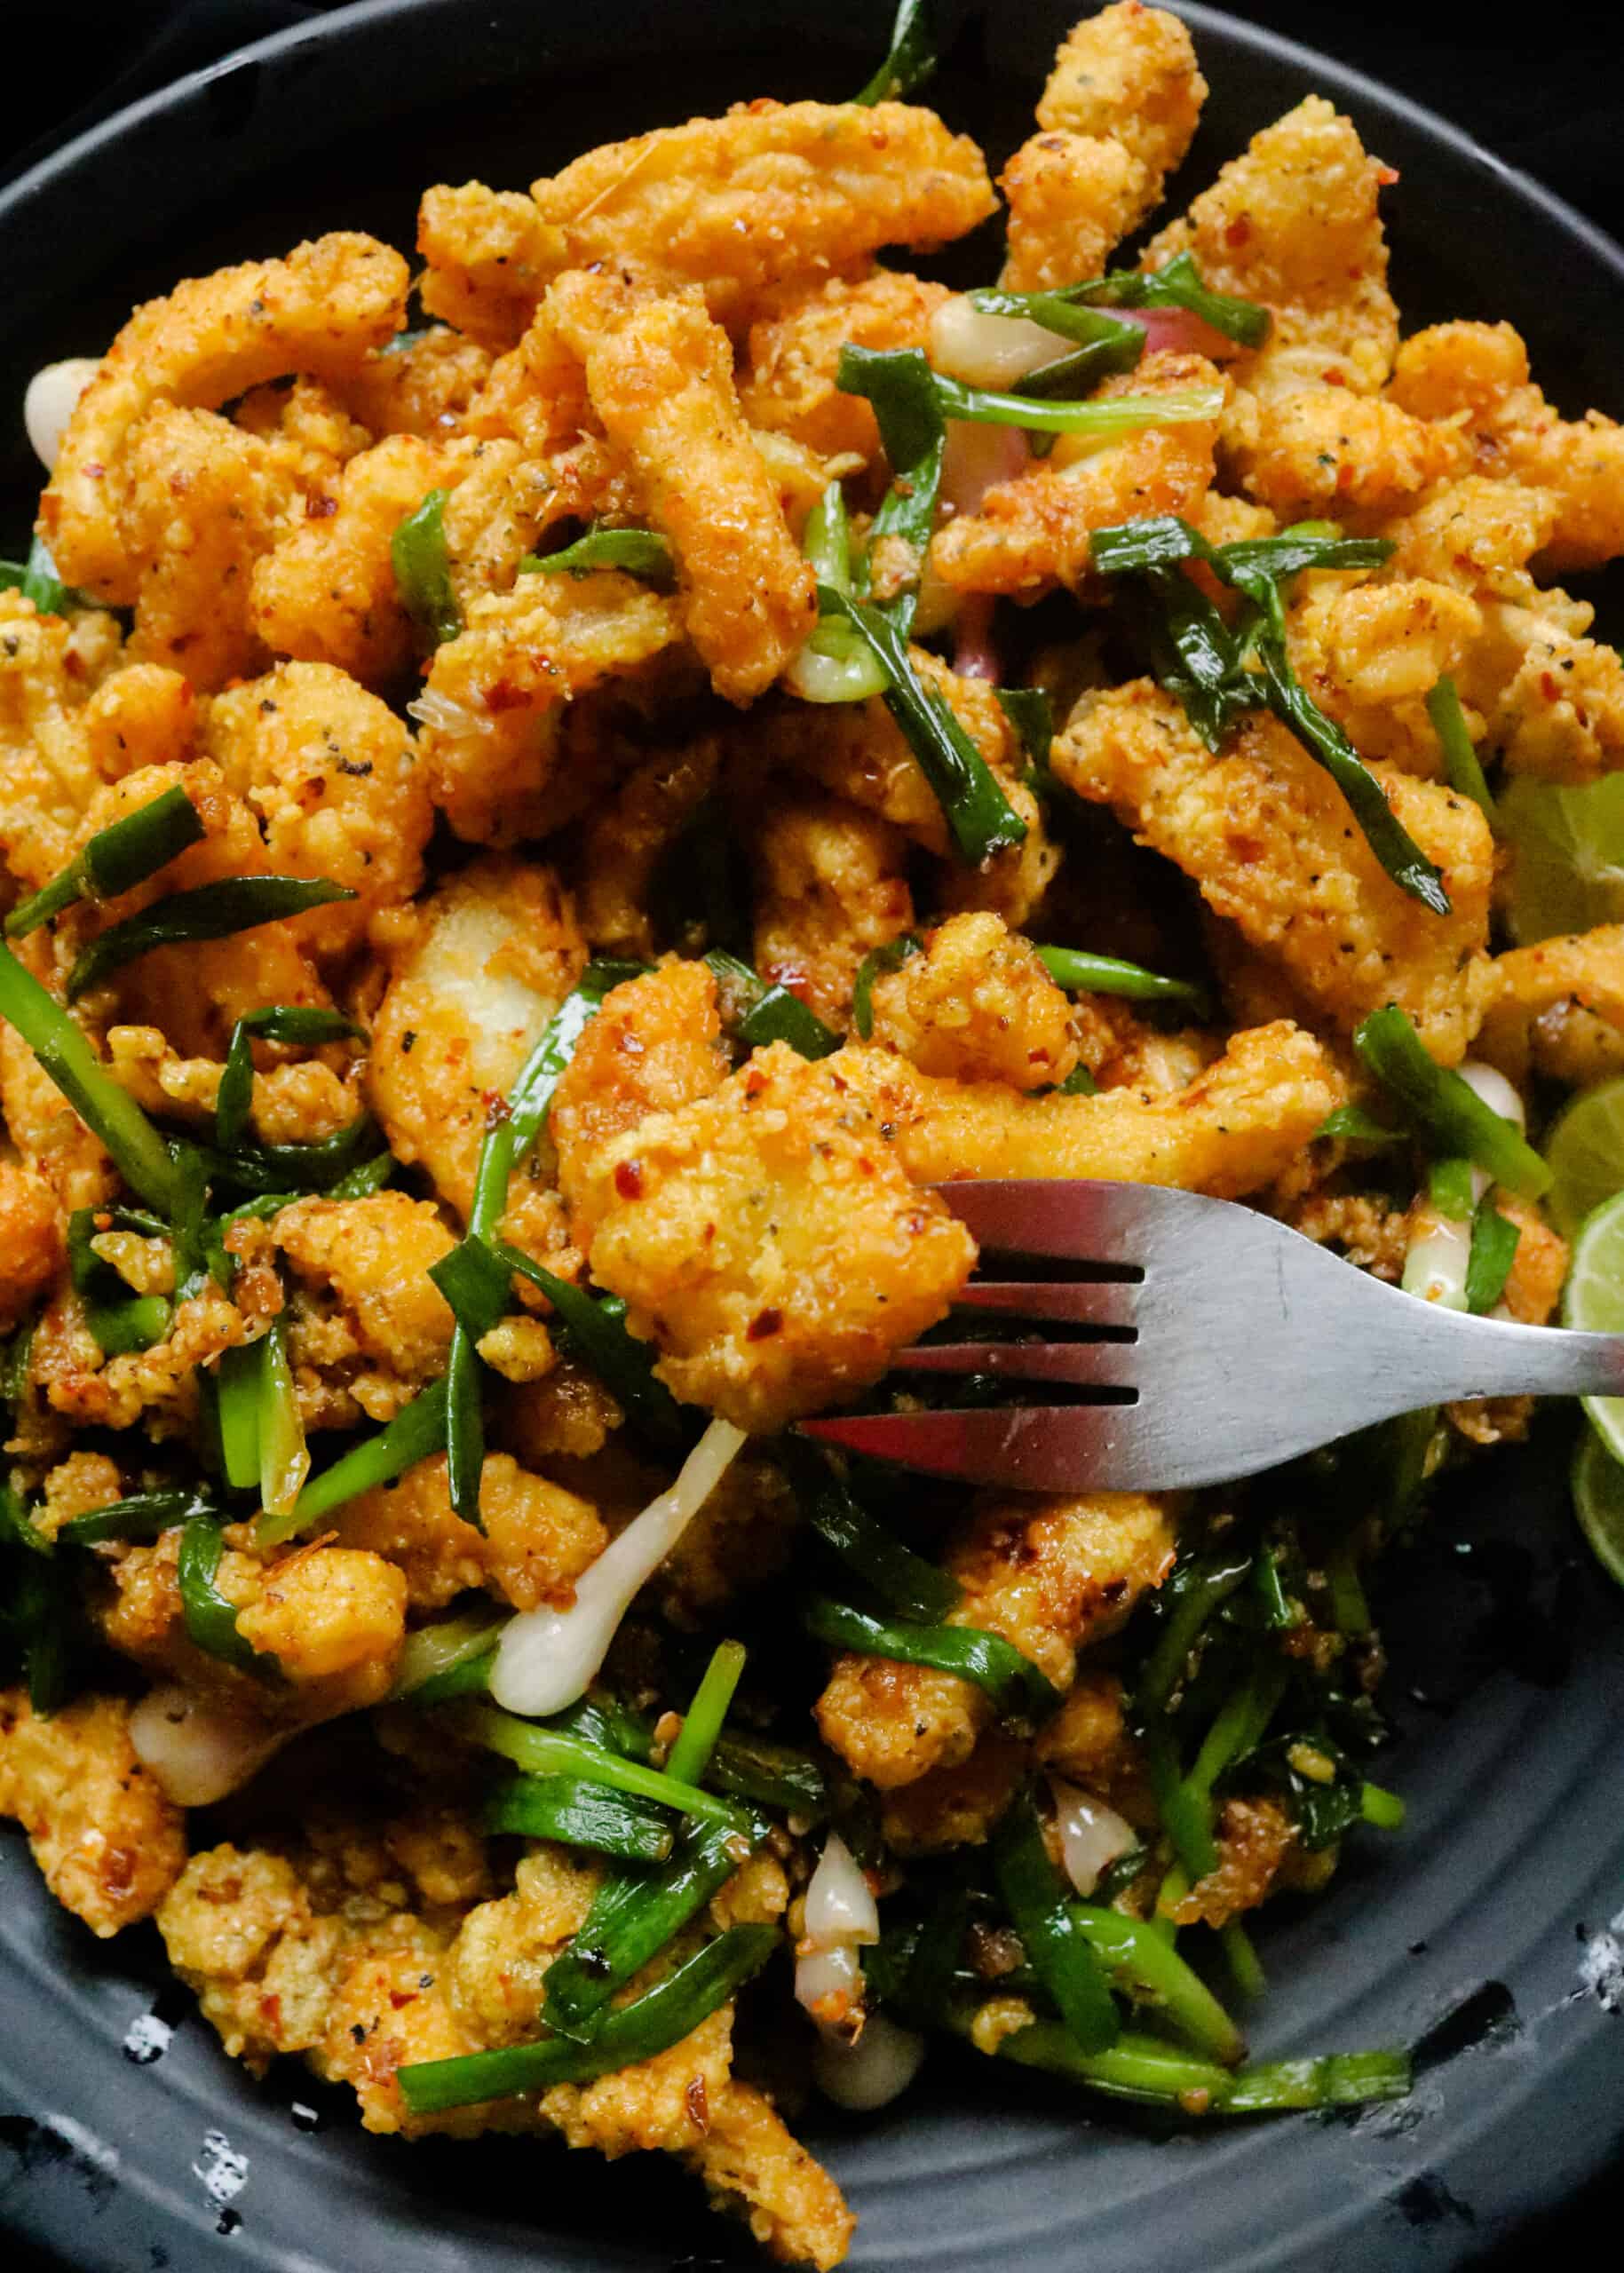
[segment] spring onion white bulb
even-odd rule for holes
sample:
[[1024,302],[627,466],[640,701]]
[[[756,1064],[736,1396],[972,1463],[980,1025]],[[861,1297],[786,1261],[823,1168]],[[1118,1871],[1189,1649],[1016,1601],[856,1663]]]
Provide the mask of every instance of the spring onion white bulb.
[[1464,1311],[1466,1305],[1465,1286],[1471,1246],[1470,1221],[1453,1219],[1429,1208],[1422,1216],[1423,1228],[1407,1248],[1401,1281],[1402,1290],[1444,1307]]
[[1462,1062],[1457,1070],[1460,1075],[1491,1110],[1513,1122],[1519,1131],[1525,1130],[1525,1113],[1522,1098],[1514,1086],[1504,1074],[1488,1065],[1469,1059]]
[[64,433],[80,400],[100,367],[95,358],[67,358],[39,369],[29,381],[24,399],[24,421],[28,440],[47,472],[54,470]]
[[[798,652],[782,675],[785,685],[802,701],[822,704],[861,701],[883,691],[885,681],[883,670],[869,652],[850,638],[841,638],[842,625],[820,626]],[[821,631],[834,634],[830,643],[838,652],[822,652],[817,644]]]
[[847,2041],[855,2038],[863,2026],[863,1978],[860,1960],[854,1944],[844,1943],[826,1948],[802,1950],[796,1960],[795,1992],[796,2000],[818,2024],[820,2033],[837,2036]]
[[813,2077],[822,2093],[836,2104],[858,2113],[875,2111],[897,2098],[915,2079],[924,2059],[925,2039],[880,2012],[869,2016],[861,2035],[854,2044],[823,2036],[813,2051]]
[[1054,1801],[1066,1872],[1077,1893],[1085,1897],[1093,1893],[1102,1873],[1121,1856],[1131,1851],[1139,1841],[1132,1827],[1117,1811],[1064,1778],[1051,1775],[1049,1780]]
[[881,1938],[877,1905],[863,1873],[838,1833],[830,1832],[805,1895],[804,1940],[820,1949],[842,1944],[873,1944]]
[[290,1737],[293,1730],[274,1730],[175,1683],[156,1687],[138,1703],[131,1715],[130,1732],[135,1754],[172,1802],[184,1808],[210,1805],[242,1787]]
[[995,315],[977,309],[966,296],[955,296],[942,302],[932,314],[929,330],[929,358],[935,370],[966,384],[1004,392],[1032,371],[1075,351],[1075,342],[1028,320]]
[[709,1424],[672,1485],[646,1507],[592,1564],[577,1584],[574,1604],[564,1611],[543,1608],[513,1617],[502,1631],[489,1685],[494,1700],[511,1712],[534,1718],[558,1712],[578,1700],[596,1675],[631,1600],[678,1541],[746,1441],[745,1433],[718,1418]]

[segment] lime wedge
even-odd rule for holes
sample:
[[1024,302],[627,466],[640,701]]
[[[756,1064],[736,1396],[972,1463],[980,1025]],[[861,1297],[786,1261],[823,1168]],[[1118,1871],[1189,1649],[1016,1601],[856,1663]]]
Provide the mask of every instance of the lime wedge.
[[[1618,1192],[1584,1220],[1573,1246],[1570,1271],[1563,1298],[1563,1324],[1585,1331],[1624,1332],[1624,1192]],[[1587,1398],[1582,1400],[1598,1433],[1615,1458],[1624,1461],[1624,1398]]]
[[1586,788],[1556,788],[1525,777],[1515,780],[1497,802],[1499,826],[1516,854],[1508,922],[1519,946],[1624,920],[1624,774],[1613,773]]
[[1554,1181],[1545,1198],[1547,1208],[1557,1227],[1571,1239],[1593,1211],[1624,1187],[1624,1077],[1598,1085],[1573,1099],[1549,1129],[1543,1151]]
[[1614,1580],[1624,1586],[1624,1469],[1593,1430],[1586,1430],[1578,1448],[1572,1470],[1572,1487],[1575,1509],[1580,1526],[1599,1562]]

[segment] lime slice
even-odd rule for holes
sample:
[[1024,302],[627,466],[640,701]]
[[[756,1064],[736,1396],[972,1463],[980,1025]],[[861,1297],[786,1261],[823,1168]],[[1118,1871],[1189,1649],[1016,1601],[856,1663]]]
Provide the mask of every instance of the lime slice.
[[1587,1430],[1580,1443],[1572,1470],[1572,1486],[1575,1510],[1580,1525],[1599,1562],[1614,1580],[1624,1586],[1624,1469],[1594,1430]]
[[1499,825],[1516,853],[1508,922],[1519,946],[1624,919],[1624,774],[1613,773],[1586,788],[1557,788],[1525,777],[1515,780],[1497,802]]
[[1624,1188],[1624,1077],[1598,1085],[1573,1099],[1549,1129],[1543,1150],[1554,1182],[1545,1199],[1549,1213],[1564,1235],[1572,1239],[1593,1211]]
[[[1563,1324],[1585,1331],[1624,1333],[1624,1193],[1616,1193],[1586,1218],[1574,1242],[1569,1274],[1563,1298]],[[1587,1398],[1582,1400],[1599,1434],[1615,1458],[1624,1461],[1624,1398]]]

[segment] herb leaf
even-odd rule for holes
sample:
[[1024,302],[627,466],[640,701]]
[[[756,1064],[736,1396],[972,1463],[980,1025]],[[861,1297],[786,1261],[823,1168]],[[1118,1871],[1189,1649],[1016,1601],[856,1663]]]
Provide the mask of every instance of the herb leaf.
[[75,961],[67,980],[67,995],[70,1002],[136,959],[159,947],[222,939],[322,906],[355,899],[354,891],[324,880],[280,875],[229,877],[157,900],[150,908],[110,928],[91,942]]
[[391,557],[398,596],[424,644],[431,649],[456,637],[462,630],[462,616],[451,580],[443,517],[448,493],[444,487],[431,490],[416,510],[397,526],[391,542]]
[[204,836],[203,825],[186,789],[176,786],[92,836],[75,859],[44,887],[18,906],[5,920],[4,930],[8,938],[24,937],[82,898],[111,899],[139,883]]
[[900,0],[894,20],[889,52],[877,71],[852,101],[867,107],[907,95],[931,77],[939,59],[931,23],[931,0]]
[[657,584],[669,586],[676,582],[676,559],[669,541],[660,533],[641,527],[594,527],[573,543],[548,555],[527,555],[519,563],[519,574],[567,574],[578,578],[599,570],[616,569]]

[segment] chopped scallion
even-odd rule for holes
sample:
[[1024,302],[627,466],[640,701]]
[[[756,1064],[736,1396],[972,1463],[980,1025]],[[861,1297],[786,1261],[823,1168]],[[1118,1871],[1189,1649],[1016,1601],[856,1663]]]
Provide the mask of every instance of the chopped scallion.
[[74,860],[46,885],[15,908],[4,922],[6,937],[27,935],[82,898],[101,900],[114,898],[145,880],[204,836],[203,825],[185,789],[177,786],[92,836]]
[[639,527],[595,527],[573,543],[550,555],[527,555],[520,561],[519,574],[567,574],[579,578],[599,570],[618,570],[658,584],[669,585],[676,581],[676,561],[669,541],[657,532]]
[[1411,1019],[1396,1005],[1390,1004],[1367,1017],[1354,1034],[1354,1047],[1364,1065],[1387,1089],[1416,1134],[1437,1155],[1465,1155],[1507,1189],[1524,1197],[1538,1198],[1552,1180],[1546,1163],[1529,1145],[1514,1122],[1490,1108],[1461,1074],[1435,1062],[1422,1043]]
[[461,612],[451,579],[443,516],[449,492],[440,487],[430,491],[415,511],[397,526],[392,539],[391,557],[397,593],[424,645],[431,649],[456,637],[462,629]]
[[769,1959],[780,1938],[772,1926],[736,1926],[711,1941],[642,1997],[613,2013],[586,2043],[555,2035],[535,2043],[401,2067],[398,2072],[401,2092],[412,2111],[420,2115],[548,2087],[556,2083],[583,2080],[646,2060],[680,2042],[733,1995]]
[[162,899],[139,915],[112,927],[90,942],[75,962],[67,979],[67,994],[70,1003],[133,961],[160,947],[218,939],[326,905],[355,899],[354,891],[324,880],[273,875],[229,877]]
[[813,1636],[838,1648],[949,1672],[984,1690],[1002,1716],[1042,1719],[1059,1704],[1059,1693],[1041,1669],[1003,1637],[969,1627],[915,1624],[899,1620],[883,1620],[826,1597],[813,1596],[805,1607],[804,1622]]

